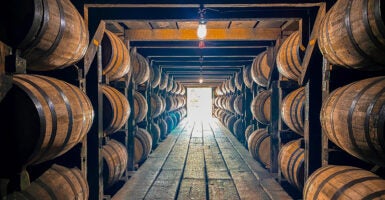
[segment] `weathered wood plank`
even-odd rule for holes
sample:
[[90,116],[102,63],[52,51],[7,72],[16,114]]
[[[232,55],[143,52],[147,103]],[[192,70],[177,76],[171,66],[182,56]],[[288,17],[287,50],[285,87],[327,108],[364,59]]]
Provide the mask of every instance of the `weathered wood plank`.
[[209,186],[208,184],[209,192],[209,199],[212,200],[223,200],[227,199],[230,200],[235,200],[240,199],[238,195],[238,193],[232,180],[221,180],[223,179],[218,180],[212,179],[214,180],[209,180]]
[[[174,146],[179,136],[181,136],[178,134],[184,131],[177,132],[171,133],[166,140],[161,143],[163,144],[159,146],[139,169],[119,191],[118,193],[113,196],[113,200],[130,199],[143,199],[158,175],[167,158]],[[186,128],[190,126],[187,123],[179,125]]]
[[204,179],[183,179],[181,183],[181,185],[178,196],[178,199],[184,200],[187,199],[206,199],[206,183]]

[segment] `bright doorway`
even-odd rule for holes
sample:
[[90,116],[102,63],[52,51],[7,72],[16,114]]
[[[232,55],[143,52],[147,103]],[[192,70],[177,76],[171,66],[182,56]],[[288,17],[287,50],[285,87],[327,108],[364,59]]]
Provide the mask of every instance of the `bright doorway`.
[[212,88],[187,88],[187,109],[188,117],[194,119],[207,119],[211,118],[212,112]]

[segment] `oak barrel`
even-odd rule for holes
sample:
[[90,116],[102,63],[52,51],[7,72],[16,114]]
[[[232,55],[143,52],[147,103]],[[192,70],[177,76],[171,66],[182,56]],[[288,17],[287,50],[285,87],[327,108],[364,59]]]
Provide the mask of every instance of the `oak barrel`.
[[168,133],[167,132],[167,123],[164,119],[160,119],[159,118],[158,123],[160,130],[160,139],[161,141],[167,138]]
[[135,122],[138,122],[136,123],[143,121],[146,117],[148,110],[148,106],[147,102],[145,98],[141,93],[137,92],[135,92],[134,95],[134,110]]
[[147,61],[143,56],[136,52],[136,50],[135,48],[130,51],[130,53],[131,65],[133,69],[132,75],[133,81],[134,83],[139,84],[143,84],[149,80],[150,76],[150,69],[149,65]]
[[295,186],[300,190],[302,190],[304,183],[304,150],[305,149],[301,148],[301,143],[303,139],[299,139],[297,140],[291,141],[285,144],[281,149],[278,156],[279,166],[281,170],[282,175],[288,180],[288,182]]
[[234,111],[239,115],[243,116],[243,94],[236,96],[235,100],[234,101],[233,108],[234,106]]
[[235,83],[235,79],[233,75],[229,80],[229,84],[228,87],[231,93],[232,91],[234,93],[236,89]]
[[140,164],[144,162],[147,158],[151,151],[152,147],[152,139],[151,135],[147,132],[147,130],[140,128],[139,127],[136,131],[135,138],[135,143],[134,141],[135,148],[135,152],[134,159],[136,164]]
[[158,146],[159,140],[160,142],[161,132],[160,128],[157,123],[152,122],[150,124],[150,131],[152,138],[152,149],[154,149]]
[[166,111],[170,111],[175,110],[176,106],[175,98],[172,96],[167,95],[165,99],[166,101]]
[[251,76],[251,66],[249,65],[245,67],[244,66],[243,73],[243,81],[247,88],[248,87],[250,89],[251,89],[253,84],[253,80]]
[[250,107],[253,117],[261,123],[264,124],[269,124],[270,122],[270,107],[271,101],[270,99],[271,95],[271,91],[267,90],[265,90],[261,92],[253,99]]
[[248,141],[249,136],[254,132],[254,126],[252,123],[250,126],[249,124],[245,130],[244,136],[246,141]]
[[385,167],[385,164],[385,88],[385,76],[381,76],[358,81],[337,89],[333,91],[323,103],[320,116],[321,120],[321,125],[325,133],[331,141],[352,155],[362,160]]
[[326,15],[323,20],[319,32],[319,46],[321,51],[325,58],[333,64],[344,66],[355,69],[368,70],[383,70],[385,65],[385,12],[384,14],[385,6],[383,0],[338,0]]
[[301,50],[301,39],[300,34],[297,30],[296,32],[292,33],[283,43],[278,51],[276,61],[278,70],[284,77],[297,81],[300,76],[301,76],[302,70],[302,65],[301,67],[302,61],[300,56]]
[[234,81],[235,79],[235,84],[236,88],[240,91],[242,91],[243,81],[243,79],[242,72],[237,72],[235,75]]
[[332,199],[348,200],[353,199],[385,199],[385,180],[373,173],[359,168],[348,166],[338,166],[328,165],[330,166],[323,167],[315,171],[308,179],[304,187],[303,196],[305,200]]
[[[82,140],[91,127],[94,115],[92,105],[86,94],[82,92],[79,88],[60,80],[48,77],[36,75],[13,75],[13,86],[7,94],[0,104],[0,125],[1,129],[0,140],[0,155],[5,160],[12,160],[17,167],[30,164],[35,164],[52,159],[66,152]],[[9,162],[6,167],[10,167],[11,170],[17,170]]]
[[86,180],[79,169],[75,168],[70,169],[59,165],[54,164],[37,179],[30,184],[26,189],[19,192],[13,193],[7,197],[7,199],[28,200],[34,199],[55,200],[66,200],[71,199],[84,200],[88,200],[89,196],[89,189],[88,184]]
[[103,101],[103,128],[105,133],[110,134],[115,132],[119,130],[124,126],[127,121],[131,111],[130,105],[129,104],[127,98],[116,89],[110,86],[102,85]]
[[253,61],[251,68],[251,76],[254,82],[261,86],[266,87],[267,87],[270,73],[271,68],[268,64],[267,53],[266,51],[257,56]]
[[166,89],[167,88],[168,80],[168,75],[164,73],[161,73],[161,80],[159,85],[159,89],[162,90]]
[[161,81],[161,75],[160,71],[158,67],[154,66],[155,67],[149,67],[150,70],[149,75],[150,80],[151,84],[151,87],[154,88],[158,87]]
[[167,92],[171,92],[171,91],[173,87],[174,81],[173,83],[173,78],[169,76],[167,85],[166,90]]
[[248,148],[250,153],[254,159],[265,165],[266,169],[270,167],[270,137],[268,132],[267,129],[258,129],[253,132],[252,132],[247,141],[248,141]]
[[127,151],[125,146],[119,142],[115,140],[108,140],[102,149],[103,163],[103,175],[104,187],[107,188],[111,187],[115,183],[122,177],[127,167],[128,155]]
[[235,113],[234,104],[234,102],[237,96],[233,95],[232,94],[229,98],[228,96],[228,99],[226,107],[227,110],[233,113]]
[[242,119],[237,119],[234,124],[233,127],[233,132],[235,136],[236,136],[238,140],[243,141],[244,141],[244,133],[245,129],[244,124]]
[[299,134],[303,136],[304,126],[304,120],[305,98],[305,87],[301,87],[301,88],[295,90],[287,95],[282,102],[281,111],[281,115],[282,119],[290,129]]
[[36,0],[32,1],[24,0],[13,0],[1,5],[0,18],[0,27],[2,27],[0,34],[0,40],[4,42],[8,45],[21,50],[21,57],[26,58],[28,69],[36,71],[46,71],[61,68],[72,65],[79,61],[85,55],[89,41],[89,37],[88,30],[84,22],[82,17],[72,3],[68,0]]
[[101,43],[102,47],[102,65],[103,69],[102,74],[109,78],[110,81],[116,80],[122,77],[131,71],[130,58],[127,48],[121,39],[113,33],[107,30],[105,30],[103,38]]
[[167,116],[165,119],[165,120],[167,124],[167,134],[171,133],[171,132],[175,127],[174,121],[171,116]]
[[229,116],[226,122],[226,125],[229,130],[229,131],[233,133],[233,131],[234,123],[235,123],[237,119],[235,115],[230,115],[232,116]]
[[151,104],[151,117],[154,118],[158,117],[162,112],[163,107],[163,103],[161,98],[157,95],[155,94],[151,94],[150,100]]

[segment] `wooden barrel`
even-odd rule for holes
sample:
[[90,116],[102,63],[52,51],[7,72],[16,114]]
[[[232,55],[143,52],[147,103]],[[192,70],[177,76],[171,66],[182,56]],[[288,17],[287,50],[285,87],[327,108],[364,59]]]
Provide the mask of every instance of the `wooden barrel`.
[[301,143],[303,139],[299,139],[297,140],[291,141],[284,145],[281,149],[279,153],[278,159],[279,163],[278,163],[281,170],[282,175],[287,179],[289,183],[295,186],[300,190],[302,190],[304,183],[304,150],[305,149],[301,148]]
[[169,76],[166,90],[167,92],[171,92],[171,91],[173,87],[173,82],[174,84],[173,79],[173,78]]
[[101,45],[102,45],[102,65],[103,69],[102,74],[106,76],[111,81],[116,80],[122,77],[131,71],[130,58],[127,47],[120,38],[113,33],[107,30],[105,30]]
[[385,6],[382,0],[338,0],[327,14],[322,22],[319,34],[319,46],[322,53],[328,61],[329,61],[333,64],[344,66],[355,69],[368,70],[383,70],[385,65],[385,27],[384,23],[385,19],[385,13],[383,13]]
[[153,122],[151,122],[150,125],[150,131],[152,138],[152,149],[155,149],[157,147],[160,140],[161,131],[159,126],[157,126],[159,125]]
[[327,99],[323,103],[320,116],[321,118],[321,125],[325,133],[331,141],[352,155],[365,161],[385,167],[385,141],[384,137],[385,133],[385,76],[358,81],[337,89],[333,91]]
[[7,94],[0,104],[0,125],[1,129],[0,140],[0,151],[1,157],[15,162],[9,163],[4,167],[10,167],[10,170],[17,170],[16,168],[24,165],[40,163],[44,161],[50,160],[66,152],[82,140],[91,127],[94,115],[92,105],[88,97],[79,88],[60,80],[48,77],[35,75],[14,75],[13,80],[13,86]]
[[235,97],[237,98],[235,98],[233,106],[236,113],[239,115],[243,116],[243,96],[242,94],[237,96]]
[[267,130],[268,129],[258,129],[251,133],[251,134],[248,139],[248,148],[250,153],[254,159],[263,164],[266,168],[270,168],[270,136]]
[[244,66],[243,73],[243,81],[247,88],[248,87],[250,89],[251,89],[253,84],[253,80],[251,76],[251,66],[249,65],[245,67]]
[[130,51],[130,53],[131,65],[133,69],[132,75],[133,81],[136,84],[143,84],[149,80],[150,74],[150,69],[149,65],[147,61],[143,56],[136,52],[136,50],[135,48]]
[[166,89],[167,88],[168,80],[168,75],[164,73],[161,73],[161,80],[159,85],[159,89],[162,90]]
[[276,61],[278,70],[284,77],[297,81],[300,76],[301,76],[302,70],[302,65],[301,67],[302,61],[300,56],[301,50],[301,39],[300,35],[298,31],[297,31],[293,33],[283,42],[283,43],[278,51]]
[[243,78],[241,72],[237,72],[235,75],[234,79],[236,88],[240,91],[242,91],[243,82]]
[[182,91],[180,95],[185,95],[186,93],[186,87],[184,85],[182,88]]
[[183,89],[183,85],[181,83],[177,82],[178,86],[178,89],[177,94],[180,95],[182,94]]
[[271,91],[267,90],[265,90],[261,92],[252,100],[251,106],[251,110],[252,114],[256,120],[257,120],[261,123],[266,124],[266,125],[270,123],[270,105],[271,99],[270,101]]
[[176,81],[173,81],[173,86],[171,90],[172,95],[173,94],[176,94],[177,89],[178,91],[178,86]]
[[249,124],[245,130],[244,137],[247,142],[249,137],[254,131],[254,126],[252,123],[250,126]]
[[2,23],[2,34],[0,34],[0,40],[13,47],[21,50],[21,57],[26,58],[29,70],[42,71],[52,70],[72,65],[80,60],[85,54],[88,46],[89,40],[88,30],[84,22],[82,17],[70,1],[66,0],[39,0],[35,1],[21,0],[16,0],[2,4],[2,19],[8,23]]
[[152,147],[152,139],[151,135],[147,132],[147,130],[140,128],[139,127],[136,131],[135,138],[135,143],[134,141],[135,148],[135,152],[134,159],[136,164],[140,164],[144,162],[147,158],[151,151]]
[[89,191],[88,184],[85,178],[82,174],[80,170],[76,168],[69,169],[65,167],[58,165],[54,164],[37,179],[30,184],[26,189],[19,192],[13,193],[7,197],[7,199],[28,200],[34,199],[55,200],[66,200],[71,199],[84,200],[88,200],[89,196]]
[[149,75],[150,80],[151,84],[151,87],[154,88],[158,87],[161,81],[161,74],[158,67],[149,67],[150,70]]
[[236,116],[232,115],[227,119],[226,124],[226,125],[229,130],[229,131],[233,133],[233,131],[234,123],[235,123],[237,119]]
[[162,141],[166,139],[168,134],[167,131],[167,124],[165,120],[161,119],[160,120],[159,118],[158,123],[160,130],[160,140]]
[[226,107],[227,110],[233,113],[235,113],[234,104],[234,102],[237,96],[233,95],[232,94],[229,98],[228,96],[228,99]]
[[162,109],[161,113],[164,113],[166,110],[166,101],[164,97],[160,96],[159,96],[162,101]]
[[167,134],[171,133],[171,132],[175,127],[174,121],[171,116],[167,116],[165,119],[165,120],[167,124]]
[[174,112],[169,114],[171,115],[170,116],[173,121],[174,126],[173,129],[175,129],[179,123],[179,120],[176,116]]
[[151,100],[150,98],[151,106],[151,117],[154,118],[158,117],[162,112],[163,107],[163,103],[161,98],[157,95],[155,94],[151,94]]
[[170,95],[166,96],[165,101],[166,99],[166,111],[170,111],[169,112],[173,110],[174,110],[176,105],[175,100],[173,96],[168,96]]
[[102,84],[103,102],[103,129],[106,134],[110,134],[115,132],[119,130],[124,126],[127,121],[131,111],[131,109],[126,97],[117,90],[109,86],[103,85]]
[[281,109],[281,113],[282,119],[290,129],[299,134],[303,136],[304,126],[304,120],[305,98],[305,87],[302,87],[296,90],[295,90],[287,95],[284,99],[282,103]]
[[228,84],[230,92],[234,92],[233,93],[236,91],[235,80],[234,76],[232,76],[229,80],[229,86]]
[[245,129],[244,124],[242,119],[237,119],[234,124],[233,127],[233,132],[235,136],[236,136],[239,141],[243,142],[244,140],[244,133]]
[[105,188],[108,188],[112,186],[121,178],[127,168],[128,154],[125,146],[119,142],[115,140],[108,140],[102,149],[103,163],[103,176],[104,184],[103,184]]
[[146,117],[148,110],[148,105],[146,100],[144,96],[140,93],[136,91],[135,90],[134,97],[134,112],[135,120],[137,123],[143,121]]
[[220,88],[220,86],[219,86],[215,88],[215,94],[216,96],[220,96],[224,94],[223,93]]
[[354,199],[385,199],[385,180],[373,173],[362,169],[350,166],[338,166],[328,165],[330,166],[323,167],[317,170],[310,176],[305,185],[303,194],[305,199],[313,200],[320,199],[339,199],[343,200]]
[[251,68],[251,76],[254,82],[261,86],[266,87],[267,87],[270,73],[271,68],[268,64],[267,53],[266,51],[257,56],[253,61]]

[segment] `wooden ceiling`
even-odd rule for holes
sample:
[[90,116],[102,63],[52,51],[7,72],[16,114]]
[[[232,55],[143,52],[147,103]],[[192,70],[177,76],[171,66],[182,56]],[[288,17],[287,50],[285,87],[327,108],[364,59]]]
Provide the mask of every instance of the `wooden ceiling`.
[[[266,0],[252,1],[259,3],[254,3],[244,0],[237,1],[237,4],[227,3],[223,0],[219,2],[215,1],[186,1],[181,5],[178,0],[164,0],[159,4],[160,0],[144,0],[140,1],[128,0],[116,0],[112,1],[102,0],[87,0],[81,3],[72,1],[84,15],[89,24],[91,35],[100,20],[105,20],[107,28],[122,37],[126,36],[130,40],[130,47],[136,47],[138,52],[147,58],[153,66],[160,66],[162,70],[174,77],[174,79],[189,85],[197,86],[199,78],[203,76],[205,86],[214,86],[219,84],[247,65],[251,64],[254,58],[270,46],[274,46],[277,38],[304,27],[302,21],[305,19],[306,25],[311,26],[311,16],[316,14],[320,1],[310,0],[288,0],[284,1],[274,0]],[[196,35],[199,17],[198,10],[202,3],[206,9],[205,18],[207,22],[208,33],[204,43],[204,47],[199,47],[199,41]],[[310,28],[305,26],[305,31]]]

